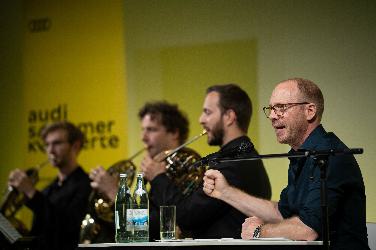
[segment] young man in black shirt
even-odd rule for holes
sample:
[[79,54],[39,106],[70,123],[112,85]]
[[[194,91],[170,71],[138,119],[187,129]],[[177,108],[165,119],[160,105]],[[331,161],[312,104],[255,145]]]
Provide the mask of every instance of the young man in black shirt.
[[24,193],[27,198],[26,204],[33,212],[33,222],[32,229],[30,234],[38,237],[39,249],[76,249],[79,241],[80,225],[87,209],[88,197],[91,191],[90,182],[88,176],[79,165],[77,158],[83,144],[84,136],[80,130],[72,124],[65,121],[54,123],[46,127],[41,134],[44,141],[48,158],[51,164],[59,170],[56,179],[46,188],[41,192],[36,189],[31,180],[24,171],[17,169],[10,173],[8,184],[19,191]]

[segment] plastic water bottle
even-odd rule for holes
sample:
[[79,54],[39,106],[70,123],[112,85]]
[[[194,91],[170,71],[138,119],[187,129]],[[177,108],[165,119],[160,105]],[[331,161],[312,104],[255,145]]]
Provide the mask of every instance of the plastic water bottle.
[[127,175],[121,172],[120,177],[119,188],[116,196],[115,205],[115,227],[116,231],[115,240],[118,243],[124,243],[133,241],[134,228],[133,227],[133,202],[129,187],[127,185]]
[[134,203],[133,210],[133,214],[134,236],[134,241],[139,242],[149,242],[149,203],[148,194],[145,188],[143,180],[143,174],[139,173],[137,176],[137,184],[133,196]]

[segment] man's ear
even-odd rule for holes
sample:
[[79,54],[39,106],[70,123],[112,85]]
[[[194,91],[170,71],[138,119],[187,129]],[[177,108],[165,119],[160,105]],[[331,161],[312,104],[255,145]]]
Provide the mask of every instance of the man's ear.
[[180,134],[179,136],[179,131],[177,128],[174,132],[170,132],[170,135],[171,133],[172,137],[174,140],[178,140],[179,142],[179,138]]
[[237,118],[236,114],[233,109],[230,109],[226,110],[223,116],[224,118],[224,124],[227,126],[229,126],[235,123],[236,123]]
[[309,121],[313,121],[317,115],[317,109],[316,104],[312,103],[306,104],[308,107],[305,112],[306,112],[306,119]]
[[82,144],[80,141],[75,141],[72,145],[72,147],[77,154],[78,154],[78,153],[81,149],[83,145]]

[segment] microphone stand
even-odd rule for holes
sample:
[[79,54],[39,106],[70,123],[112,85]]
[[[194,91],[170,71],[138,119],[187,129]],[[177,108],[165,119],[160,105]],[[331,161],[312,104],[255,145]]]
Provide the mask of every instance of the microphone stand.
[[322,227],[323,249],[329,250],[329,218],[328,214],[327,193],[327,174],[328,162],[329,156],[346,155],[363,154],[363,148],[352,148],[348,149],[339,149],[317,150],[299,150],[291,154],[287,153],[283,154],[275,154],[259,155],[250,157],[224,158],[214,158],[209,161],[218,163],[223,162],[229,162],[246,161],[266,159],[275,158],[294,158],[311,157],[314,161],[314,165],[320,169],[320,198],[322,221]]

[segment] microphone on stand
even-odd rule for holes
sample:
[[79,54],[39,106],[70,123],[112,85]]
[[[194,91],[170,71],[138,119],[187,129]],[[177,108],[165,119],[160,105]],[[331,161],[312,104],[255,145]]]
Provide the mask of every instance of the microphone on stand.
[[242,142],[239,146],[235,147],[225,150],[212,153],[206,156],[195,162],[192,166],[194,167],[198,167],[206,165],[209,165],[210,163],[217,164],[219,159],[226,158],[234,158],[239,157],[245,154],[245,153],[249,153],[254,147],[253,143],[246,141],[248,142]]

